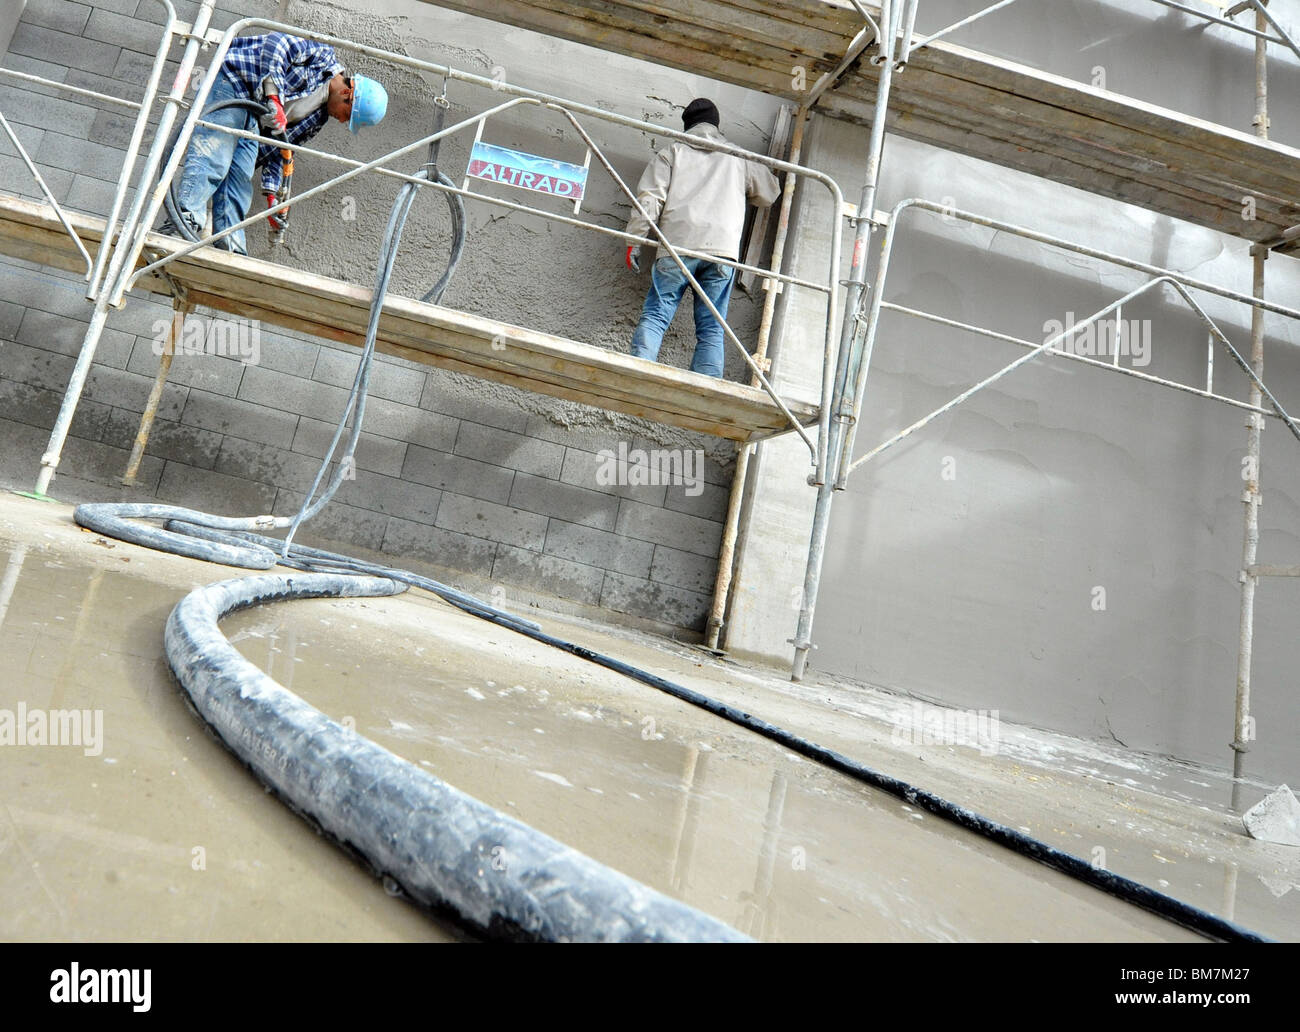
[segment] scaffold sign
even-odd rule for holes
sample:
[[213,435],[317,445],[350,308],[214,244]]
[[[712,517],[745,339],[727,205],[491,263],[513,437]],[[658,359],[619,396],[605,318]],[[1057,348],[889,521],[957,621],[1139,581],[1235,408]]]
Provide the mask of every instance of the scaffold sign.
[[536,192],[550,194],[574,201],[582,199],[588,172],[586,167],[492,145],[479,141],[474,144],[470,159],[468,174],[474,178],[493,181]]

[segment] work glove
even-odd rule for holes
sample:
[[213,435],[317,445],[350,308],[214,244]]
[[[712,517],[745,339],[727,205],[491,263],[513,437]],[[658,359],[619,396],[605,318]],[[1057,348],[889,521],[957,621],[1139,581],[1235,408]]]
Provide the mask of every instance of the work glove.
[[641,247],[637,245],[627,247],[626,258],[626,263],[629,269],[636,273],[641,271],[640,259]]
[[274,94],[266,98],[272,110],[263,116],[262,123],[267,129],[272,129],[283,135],[287,130],[287,116],[280,97]]
[[[288,210],[287,208],[279,213],[268,216],[268,222],[272,230],[278,232],[284,228]],[[276,194],[271,193],[266,193],[266,197],[268,209],[273,207],[278,203]]]

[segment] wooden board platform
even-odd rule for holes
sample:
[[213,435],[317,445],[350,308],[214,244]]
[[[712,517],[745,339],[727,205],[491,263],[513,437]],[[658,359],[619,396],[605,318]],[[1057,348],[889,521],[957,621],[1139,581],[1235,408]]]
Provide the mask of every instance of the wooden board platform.
[[[739,441],[784,430],[790,425],[765,392],[514,325],[389,294],[380,323],[377,349],[415,361],[569,400]],[[194,303],[358,346],[363,344],[372,291],[349,283],[206,247],[167,266],[168,274],[185,288]],[[0,253],[81,273],[85,267],[71,240],[48,205],[0,193]],[[91,253],[103,235],[104,219],[69,212],[69,218]],[[786,401],[794,415],[806,424],[816,421],[816,405]],[[148,248],[172,253],[182,246],[175,238],[153,234]],[[139,288],[171,295],[169,283],[152,279]]]
[[[1257,242],[1273,240],[1300,222],[1300,150],[1141,102],[941,40],[913,54],[905,71],[895,76],[888,126],[892,132]],[[793,70],[803,68],[807,86],[835,67],[863,21],[847,0],[424,0],[433,4],[557,36],[769,93],[799,104]],[[864,59],[817,108],[830,116],[868,124],[872,115],[878,69]],[[1255,219],[1243,219],[1244,197],[1254,198]]]

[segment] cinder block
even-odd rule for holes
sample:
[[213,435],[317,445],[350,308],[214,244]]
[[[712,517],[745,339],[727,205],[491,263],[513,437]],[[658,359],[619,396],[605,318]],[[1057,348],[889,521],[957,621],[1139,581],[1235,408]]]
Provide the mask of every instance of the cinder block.
[[[2,378],[0,382],[0,410],[7,419],[45,430],[53,429],[62,401],[62,392]],[[90,440],[100,440],[111,410],[109,406],[83,400],[75,411],[70,429],[71,435]]]
[[197,389],[192,389],[184,409],[183,420],[186,424],[200,427],[247,440],[288,449],[293,441],[299,416],[241,400],[217,395]]
[[613,530],[618,516],[619,501],[616,497],[519,472],[515,477],[509,503],[515,507],[548,516],[558,517],[568,522],[605,530]]
[[[33,139],[19,127],[50,129],[70,136],[95,138],[89,135],[98,110],[83,101],[72,99],[75,95],[67,93],[52,97],[36,92],[41,88],[4,78],[0,83],[0,108],[29,154],[35,154],[39,139]],[[6,134],[0,133],[0,137],[7,148],[13,148]]]
[[564,451],[563,447],[549,442],[533,440],[527,437],[463,419],[455,447],[455,454],[557,480],[561,471]]
[[319,460],[295,452],[234,437],[225,437],[213,469],[217,472],[290,490],[307,491],[320,468]]
[[[29,346],[74,357],[80,353],[86,329],[86,321],[41,311],[36,308],[28,308],[18,331],[16,341]],[[95,354],[95,361],[116,368],[126,368],[136,339],[118,330],[104,327]]]
[[238,396],[243,400],[328,421],[341,419],[349,393],[343,389],[274,371],[263,366],[250,367],[245,370]]
[[459,385],[443,370],[430,370],[420,403],[421,407],[450,416],[515,432],[523,432],[527,426],[528,413],[513,403],[487,396],[482,381],[473,381],[477,388],[477,396],[467,395],[465,385]]
[[645,485],[609,484],[602,482],[614,478],[600,474],[609,467],[607,461],[598,455],[568,447],[560,479],[565,483],[623,498],[628,498],[652,506],[662,506],[666,495],[666,485]]
[[[347,551],[349,546],[380,550],[389,518],[375,512],[342,503],[336,497],[315,516],[301,525],[299,532],[295,536],[295,542],[338,550]],[[301,509],[306,494],[282,489],[277,493],[272,513],[281,516],[293,516]]]
[[[131,50],[120,50],[110,74],[112,78],[141,89],[147,84],[155,58],[153,52],[160,38],[151,33],[152,45],[148,54],[138,52]],[[160,92],[165,94],[179,70],[179,62],[165,62],[164,72],[160,82]],[[197,66],[202,68],[202,58]]]
[[22,14],[22,22],[75,35],[81,34],[91,13],[91,8],[85,4],[73,2],[69,0],[28,0]]
[[354,480],[344,481],[336,496],[341,502],[389,515],[432,525],[439,510],[442,492],[423,485],[363,470],[357,470]]
[[[407,448],[405,443],[363,432],[358,442],[355,458],[358,468],[400,478]],[[333,440],[337,425],[301,416],[292,446],[293,450],[322,459]],[[348,436],[346,431],[339,447],[345,446]]]
[[9,48],[11,52],[98,74],[111,74],[121,52],[119,47],[60,31],[39,26],[24,20],[16,29]]
[[[13,259],[4,259],[0,264],[0,296],[15,304],[69,317],[84,324],[89,318],[91,306],[84,296],[85,282],[54,269],[42,268],[28,270],[11,263]],[[109,328],[120,329],[116,324],[110,321]]]
[[661,582],[702,594],[711,594],[716,583],[717,559],[699,555],[656,544],[649,579]]
[[507,503],[515,473],[510,470],[411,444],[408,448],[406,460],[401,474],[403,478],[459,494],[501,503]]
[[[73,185],[68,194],[67,206],[77,211],[106,217],[111,209],[116,192],[116,184],[78,173],[74,176]],[[122,211],[128,210],[134,191],[128,191]]]
[[[571,426],[564,425],[542,415],[532,414],[528,417],[525,434],[530,437],[548,441],[571,448],[592,453],[596,453],[604,449],[616,449],[619,440],[627,440],[627,435],[612,425],[605,427]],[[607,418],[612,418],[606,413],[601,414]]]
[[8,378],[14,381],[62,393],[68,382],[75,362],[71,357],[17,343],[4,343],[0,348],[0,368]]
[[[425,384],[425,375],[423,370],[396,365],[385,356],[376,355],[371,367],[368,395],[412,406],[418,406]],[[360,361],[360,353],[354,349],[350,353],[321,347],[312,375],[315,380],[351,389]]]
[[688,515],[646,505],[627,499],[622,499],[615,531],[621,534],[678,548],[695,554],[716,557],[721,543],[722,524]]
[[302,340],[287,334],[278,328],[263,326],[261,336],[261,368],[298,377],[309,378],[320,349],[319,344]]
[[220,515],[244,516],[269,514],[275,502],[276,488],[271,485],[213,471],[196,469],[180,463],[168,461],[165,466],[157,490],[158,497],[166,502]]
[[485,501],[448,492],[444,493],[435,524],[441,528],[541,552],[545,541],[546,517]]
[[[91,138],[102,144],[125,151],[130,142],[136,121],[136,116],[124,110],[105,110],[94,111],[94,118],[90,130]],[[148,133],[142,142],[142,148],[147,147],[149,136]],[[107,174],[107,170],[101,170],[101,175]]]
[[[127,299],[127,304],[123,309],[110,311],[108,325],[117,330],[140,337],[150,338],[166,330],[166,324],[172,319],[173,309],[170,303],[147,294],[130,294]],[[61,314],[71,314],[58,309],[50,309]]]
[[8,301],[0,300],[0,340],[7,341],[13,341],[26,311],[22,306]]
[[459,421],[443,414],[378,398],[369,398],[366,405],[364,424],[365,430],[379,436],[448,453],[452,451],[459,428]]
[[[195,355],[182,353],[174,356],[167,382],[195,387],[208,392],[232,397],[236,395],[245,366],[237,360],[210,354]],[[156,341],[142,336],[137,338],[127,366],[128,370],[151,378],[156,376],[162,357],[155,353]]]
[[428,562],[449,569],[479,574],[484,577],[489,577],[498,545],[493,541],[449,531],[405,519],[390,517],[381,550],[398,558],[395,564],[400,566],[407,557]]
[[[153,384],[153,379],[123,370],[95,364],[87,378],[84,396],[90,399],[139,413],[143,411]],[[169,382],[164,388],[158,411],[158,418],[179,421],[187,399],[189,388]]]
[[598,604],[605,572],[597,568],[505,544],[499,544],[492,570],[492,579],[507,584],[518,585],[543,594],[593,605]]
[[48,431],[0,415],[0,483],[29,491],[38,474],[40,459],[48,441]]
[[[33,75],[57,82],[64,82],[68,71],[66,66],[18,54],[11,51],[3,56],[3,66],[24,74]],[[52,88],[24,81],[19,88],[60,99],[66,98],[71,95]],[[10,84],[15,81],[6,79]]]
[[544,552],[566,559],[640,578],[648,578],[656,546],[649,542],[620,536],[612,533],[551,518],[548,523]]
[[147,27],[134,18],[103,9],[96,9],[85,24],[83,35],[88,38],[115,45],[153,57],[160,43],[160,34],[147,31]]
[[[0,156],[0,182],[5,183],[5,192],[29,199],[45,201],[45,196],[30,171],[22,160],[15,156]],[[66,202],[74,180],[74,174],[62,168],[42,167],[38,165],[38,169],[47,186],[60,205]]]
[[714,438],[688,431],[676,431],[682,436],[669,445],[643,437],[639,437],[630,442],[629,447],[647,450],[670,448],[676,448],[704,451],[703,470],[703,478],[705,482],[729,487],[733,478],[735,461],[735,442],[721,442],[728,450],[725,460],[721,462],[710,454],[711,449],[715,449],[719,442]]
[[709,596],[653,581],[628,577],[612,572],[606,572],[600,603],[601,607],[698,631],[704,630],[711,603]]
[[[103,73],[76,68],[67,68],[64,81],[70,85],[112,96],[125,96],[137,101],[142,94],[144,83],[143,79],[138,83],[125,83],[113,77],[110,71]],[[120,112],[127,110],[114,105],[108,106],[102,102],[87,98],[84,102],[94,107]],[[160,93],[165,97],[166,91],[160,84]],[[165,73],[162,82],[166,84],[169,80]]]
[[[64,450],[58,472],[93,482],[116,485],[125,470],[129,455],[127,450],[98,442],[70,438]],[[156,489],[164,468],[164,460],[146,455],[141,464],[137,480],[140,489],[151,492]],[[59,483],[57,474],[54,483]]]
[[688,485],[673,484],[668,486],[664,504],[666,508],[696,516],[705,519],[724,522],[730,498],[730,487],[701,482]]
[[[201,469],[213,469],[224,440],[220,434],[169,420],[156,419],[152,426],[145,453]],[[106,421],[102,436],[103,442],[128,451],[132,449],[139,428],[140,414],[114,408]]]
[[[211,24],[214,28],[225,29],[242,17],[248,15],[258,15],[269,18],[274,18],[276,12],[273,8],[269,8],[265,0],[256,4],[254,10],[243,10],[237,14],[235,8],[245,8],[251,4],[249,0],[218,0],[217,8],[213,13]],[[164,8],[155,0],[140,0],[134,15],[137,19],[161,26],[165,20]],[[192,22],[198,10],[196,0],[173,0],[179,19]]]
[[75,173],[98,169],[108,170],[110,174],[119,172],[124,158],[124,151],[85,140],[68,136],[61,133],[47,130],[40,146],[33,157],[44,175],[44,167],[60,168]]
[[[20,123],[12,119],[7,119],[22,148],[30,157],[38,152],[45,133],[43,129]],[[7,134],[0,133],[0,157],[15,158],[21,161],[21,156],[18,149]],[[35,180],[28,171],[28,177],[34,184]],[[0,105],[0,114],[4,111],[4,107]]]

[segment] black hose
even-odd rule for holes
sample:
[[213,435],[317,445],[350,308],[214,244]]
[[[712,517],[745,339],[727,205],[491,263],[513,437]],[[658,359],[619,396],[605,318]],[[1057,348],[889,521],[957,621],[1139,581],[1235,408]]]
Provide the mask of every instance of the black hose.
[[468,795],[330,719],[263,673],[234,649],[218,628],[220,618],[244,608],[293,598],[390,596],[405,589],[394,580],[333,574],[264,575],[217,583],[192,591],[170,614],[164,638],[169,663],[196,709],[223,742],[279,797],[418,903],[483,937],[521,941],[675,942],[698,941],[749,941],[741,933],[699,910],[657,892]]
[[[291,523],[282,548],[282,556],[287,557],[298,529],[303,522],[315,516],[332,498],[354,467],[353,458],[360,436],[379,322],[409,212],[420,184],[405,182],[394,203],[381,245],[375,286],[361,359],[343,414],[324,459],[298,513]],[[452,248],[444,273],[421,300],[428,303],[439,303],[455,272],[463,252],[466,234],[463,202],[458,194],[446,193],[452,221]],[[435,139],[429,143],[427,163],[415,174],[423,180],[435,179],[449,187],[454,184],[438,170],[436,162],[441,140]],[[349,420],[353,422],[348,441],[333,477],[319,497],[314,497],[332,461]],[[440,102],[436,107],[434,134],[442,131],[447,106]]]
[[[170,220],[177,232],[190,242],[198,242],[201,238],[196,234],[182,215],[179,202],[176,196],[176,177],[174,176],[164,196],[164,205]],[[270,109],[266,104],[247,98],[232,98],[211,105],[204,110],[202,118],[207,119],[210,115],[219,111],[234,108],[241,108],[259,117],[268,113]],[[161,172],[166,168],[179,136],[182,127],[178,125],[172,131],[159,166]],[[178,175],[184,167],[183,163],[178,169]],[[268,143],[275,142],[268,139]]]

